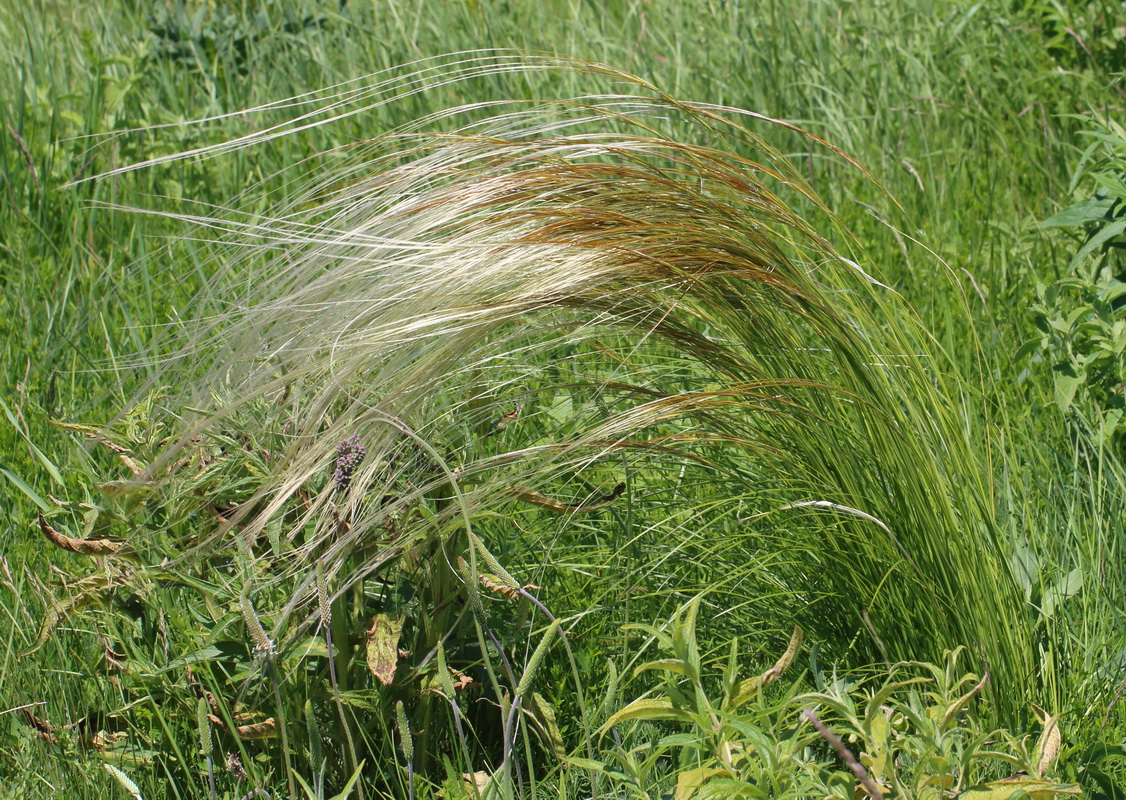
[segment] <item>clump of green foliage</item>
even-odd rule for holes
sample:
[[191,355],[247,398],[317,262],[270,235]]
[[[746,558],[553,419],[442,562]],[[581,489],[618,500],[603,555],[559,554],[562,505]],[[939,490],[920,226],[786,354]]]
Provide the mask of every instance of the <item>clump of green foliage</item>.
[[1063,276],[1050,284],[1037,286],[1038,303],[1032,309],[1042,336],[1025,347],[1025,352],[1033,350],[1052,367],[1056,400],[1061,411],[1076,416],[1092,429],[1100,443],[1119,445],[1126,430],[1126,391],[1126,311],[1126,264],[1122,258],[1126,242],[1126,187],[1122,165],[1126,164],[1126,130],[1108,118],[1085,133],[1092,141],[1081,158],[1072,182],[1072,192],[1080,194],[1079,201],[1041,223],[1046,228],[1058,228],[1081,240]]
[[1023,796],[1050,798],[1082,794],[1077,786],[1051,778],[1062,741],[1059,717],[1039,712],[1043,730],[1035,737],[982,728],[982,715],[975,707],[987,702],[989,675],[963,674],[959,669],[960,649],[948,654],[940,665],[909,662],[891,665],[883,677],[857,683],[816,674],[819,691],[800,694],[795,683],[763,695],[792,665],[801,642],[800,629],[776,664],[757,677],[740,679],[741,655],[738,640],[732,641],[727,659],[719,659],[718,676],[709,675],[694,633],[702,598],[696,598],[666,626],[644,628],[663,657],[636,666],[634,677],[656,673],[661,683],[611,715],[601,732],[607,745],[611,731],[616,741],[597,762],[574,758],[573,762],[599,770],[632,797],[719,798],[897,797],[978,799]]

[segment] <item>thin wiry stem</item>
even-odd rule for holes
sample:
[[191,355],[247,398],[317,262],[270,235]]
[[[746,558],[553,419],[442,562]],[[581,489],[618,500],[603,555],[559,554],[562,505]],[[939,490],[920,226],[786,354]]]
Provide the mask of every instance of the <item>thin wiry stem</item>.
[[821,721],[811,709],[802,709],[802,714],[814,727],[817,731],[831,746],[852,773],[856,776],[864,790],[874,800],[882,800],[883,794],[879,786],[871,778],[866,769],[856,758],[843,742],[826,726]]
[[[334,702],[346,740],[351,767],[353,774],[360,768],[349,722],[345,713],[337,679],[332,634],[331,606],[323,573],[321,561],[317,561],[315,568],[315,588],[317,595],[319,616],[325,637],[330,679]],[[358,797],[363,800],[363,782],[357,782]]]

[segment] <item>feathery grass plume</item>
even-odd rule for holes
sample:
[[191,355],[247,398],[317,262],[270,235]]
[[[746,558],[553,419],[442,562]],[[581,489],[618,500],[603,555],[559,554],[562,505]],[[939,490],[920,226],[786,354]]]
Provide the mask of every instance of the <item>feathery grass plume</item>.
[[[230,257],[195,311],[201,323],[169,367],[200,378],[183,397],[184,429],[149,471],[159,476],[191,436],[250,418],[270,436],[276,457],[256,494],[219,528],[184,545],[196,554],[228,547],[233,529],[252,539],[271,524],[283,525],[292,548],[292,569],[265,579],[288,587],[289,611],[307,606],[315,592],[301,564],[320,557],[346,587],[385,569],[413,547],[434,546],[433,569],[452,564],[468,522],[482,509],[514,509],[512,487],[603,497],[624,468],[631,519],[652,547],[626,535],[607,552],[640,560],[584,591],[585,602],[619,608],[624,585],[645,580],[655,597],[720,587],[760,597],[759,614],[790,617],[795,598],[808,604],[800,623],[835,655],[868,662],[878,655],[859,618],[862,608],[891,658],[933,658],[958,644],[982,646],[996,681],[1001,714],[1015,713],[1032,689],[1032,634],[998,532],[973,388],[959,383],[905,301],[832,245],[849,239],[793,166],[767,140],[778,126],[843,160],[848,158],[813,135],[755,113],[671,98],[643,80],[600,65],[503,54],[475,54],[418,64],[400,80],[348,85],[292,122],[181,159],[249,147],[419,92],[504,71],[575,70],[608,86],[603,94],[535,104],[513,101],[451,109],[396,131],[325,154],[333,167],[294,166],[301,188],[268,217],[228,215],[191,218],[220,232]],[[346,494],[322,477],[339,456],[340,431],[356,432],[365,444],[364,465],[351,464]],[[521,416],[495,437],[480,432],[516,399]]]

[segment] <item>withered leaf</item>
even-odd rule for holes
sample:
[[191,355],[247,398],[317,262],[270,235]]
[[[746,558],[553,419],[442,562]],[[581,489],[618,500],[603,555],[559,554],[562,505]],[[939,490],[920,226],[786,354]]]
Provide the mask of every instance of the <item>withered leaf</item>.
[[402,617],[391,617],[385,614],[377,614],[374,619],[371,627],[367,632],[366,660],[369,669],[383,686],[390,686],[393,682],[399,658],[399,650],[398,645],[404,621]]
[[[275,718],[271,717],[258,723],[243,725],[236,727],[235,732],[239,739],[246,740],[272,738],[277,734]],[[223,730],[229,730],[221,718],[213,714],[208,714],[207,719],[217,727]]]
[[69,537],[55,530],[47,521],[43,515],[39,513],[38,518],[40,528],[47,539],[62,549],[75,553],[92,556],[104,556],[113,555],[122,547],[122,543],[109,541],[105,539],[87,540]]

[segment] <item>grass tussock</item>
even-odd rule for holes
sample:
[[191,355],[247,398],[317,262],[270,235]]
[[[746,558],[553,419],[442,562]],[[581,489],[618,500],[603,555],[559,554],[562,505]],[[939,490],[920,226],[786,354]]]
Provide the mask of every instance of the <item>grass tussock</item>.
[[[502,561],[495,534],[517,498],[589,490],[572,505],[610,510],[620,496],[645,538],[684,542],[686,566],[649,557],[670,601],[707,589],[722,607],[727,588],[767,587],[780,614],[813,630],[832,657],[859,665],[973,644],[994,675],[999,713],[1013,715],[1027,697],[1030,638],[982,484],[989,466],[972,450],[958,408],[963,390],[949,375],[901,298],[831,246],[783,197],[836,225],[811,190],[777,153],[723,109],[619,93],[514,111],[440,135],[400,133],[347,149],[344,163],[275,216],[234,223],[233,259],[202,302],[216,323],[167,367],[188,374],[202,353],[217,353],[194,396],[172,395],[163,404],[198,409],[159,440],[144,472],[122,494],[155,493],[182,515],[212,509],[212,526],[192,525],[184,538],[159,537],[171,573],[237,560],[214,591],[236,598],[255,660],[265,660],[276,691],[286,679],[273,659],[318,624],[334,627],[317,598],[318,571],[353,621],[383,614],[420,615],[409,652],[431,658],[444,638],[473,622],[487,666],[490,638],[505,666],[487,670],[500,700],[507,671],[517,709],[559,626],[554,620],[520,678],[475,594],[482,579],[574,623],[593,610],[621,604],[637,587],[606,569],[594,609],[539,601],[511,574],[535,565],[548,583],[561,580],[549,562]],[[712,546],[718,525],[730,527],[722,558],[745,563],[725,576],[692,552]],[[681,144],[659,130],[663,117],[707,130],[712,146]],[[342,677],[362,662],[356,627],[337,625]],[[692,471],[673,503],[662,502],[652,472]],[[230,464],[249,453],[260,463],[235,501]],[[740,485],[733,508],[716,505],[717,486]],[[421,606],[395,600],[408,578]],[[782,534],[788,539],[784,559],[767,569]],[[220,436],[239,442],[240,456],[213,444]],[[690,535],[684,514],[707,519]],[[502,769],[512,770],[506,732]],[[489,421],[510,416],[501,435]],[[651,572],[644,555],[634,574]],[[929,614],[912,603],[928,597]]]
[[[1023,792],[1116,797],[1123,638],[1117,627],[1121,496],[1116,178],[1120,128],[1101,122],[1067,189],[1076,97],[1091,97],[1113,55],[1069,46],[1113,37],[1100,15],[1003,7],[838,9],[811,1],[808,30],[772,7],[610,9],[615,31],[575,13],[569,57],[488,50],[425,58],[467,44],[398,13],[301,14],[301,6],[108,11],[99,27],[81,15],[34,22],[5,9],[0,36],[26,27],[23,83],[1,148],[5,307],[23,295],[38,313],[1,317],[26,368],[5,403],[3,474],[17,495],[7,517],[22,535],[0,552],[4,610],[13,621],[0,681],[16,691],[0,715],[0,758],[36,764],[11,787],[86,782],[137,796],[778,796],[994,796],[1016,772]],[[520,4],[501,10],[470,3],[445,7],[446,31],[489,31],[489,44],[537,45]],[[1020,74],[1055,76],[1030,116],[1022,80],[997,74],[996,51]],[[385,33],[379,54],[361,47],[357,24]],[[83,85],[49,109],[41,86]],[[83,676],[77,683],[32,681],[33,669]],[[47,47],[89,29],[85,49]],[[139,24],[149,35],[130,50],[121,35]],[[93,52],[116,54],[90,72]]]

